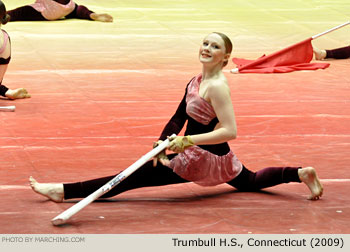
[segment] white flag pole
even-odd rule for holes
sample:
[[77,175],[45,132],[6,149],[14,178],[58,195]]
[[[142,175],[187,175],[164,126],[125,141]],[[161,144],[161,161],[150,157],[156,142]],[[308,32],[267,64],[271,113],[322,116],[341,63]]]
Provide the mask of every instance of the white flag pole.
[[[61,225],[65,223],[74,215],[80,211],[92,202],[94,201],[104,194],[111,190],[127,177],[137,170],[144,164],[152,158],[168,147],[170,141],[167,139],[161,143],[156,147],[147,153],[138,160],[131,165],[126,169],[120,173],[107,183],[96,191],[77,203],[66,210],[51,220],[52,224],[56,226]],[[170,137],[175,137],[176,135],[174,134]]]
[[345,23],[332,28],[328,30],[313,36],[312,35],[312,39],[315,39],[326,34],[341,28],[345,26],[350,24],[350,21],[349,21]]
[[13,104],[12,106],[0,106],[0,111],[14,112],[16,108]]
[[[332,28],[321,33],[315,35],[311,37],[312,39],[312,40],[320,37],[321,36],[322,36],[336,30],[341,28],[345,26],[350,24],[350,21],[349,21],[345,23]],[[229,71],[232,73],[237,73],[235,74],[239,73],[239,68],[234,68]]]

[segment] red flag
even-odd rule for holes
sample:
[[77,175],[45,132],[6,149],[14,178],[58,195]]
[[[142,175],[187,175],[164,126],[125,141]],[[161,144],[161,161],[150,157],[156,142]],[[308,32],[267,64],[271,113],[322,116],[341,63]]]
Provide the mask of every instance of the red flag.
[[300,70],[311,70],[324,69],[329,67],[330,63],[310,63],[313,57],[313,49],[311,43],[312,38],[310,38],[293,45],[271,54],[272,55],[264,55],[256,60],[249,60],[237,58],[232,58],[233,62],[237,65],[239,73],[285,73]]

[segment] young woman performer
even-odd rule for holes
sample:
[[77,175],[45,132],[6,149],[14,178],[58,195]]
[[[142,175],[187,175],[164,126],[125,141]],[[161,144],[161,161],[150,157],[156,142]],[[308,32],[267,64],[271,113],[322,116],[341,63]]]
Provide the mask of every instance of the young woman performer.
[[[322,196],[323,188],[313,167],[274,167],[266,168],[257,172],[253,172],[244,167],[231,150],[227,142],[236,138],[236,121],[227,80],[223,73],[222,69],[228,62],[232,48],[231,42],[226,35],[219,33],[210,33],[204,40],[199,51],[199,59],[202,64],[202,73],[192,79],[187,86],[185,94],[174,115],[166,125],[157,144],[172,134],[178,134],[187,121],[185,136],[177,136],[171,140],[168,149],[177,153],[166,155],[164,151],[153,160],[148,162],[133,173],[110,191],[102,197],[111,197],[128,190],[142,187],[157,186],[189,182],[191,181],[203,186],[211,186],[226,183],[242,191],[255,191],[283,183],[294,182],[303,182],[307,185],[311,192],[309,199],[316,200]],[[86,197],[110,181],[114,176],[95,179],[83,182],[50,184],[37,182],[34,178],[30,177],[30,185],[34,191],[56,202],[61,202],[65,199],[80,198]]]
[[7,12],[11,16],[10,21],[41,21],[65,19],[84,19],[105,22],[113,22],[113,17],[108,14],[97,14],[90,10],[86,7],[82,5],[78,5],[71,0],[36,0],[34,4],[23,6]]
[[5,31],[1,29],[1,25],[5,25],[8,21],[10,16],[6,14],[6,8],[3,2],[1,0],[0,3],[0,95],[7,98],[12,99],[29,98],[30,96],[25,88],[11,89],[1,84],[4,76],[11,58],[11,42],[9,36],[6,31]]
[[350,58],[350,46],[345,46],[347,47],[343,47],[330,50],[320,49],[313,47],[313,50],[315,57],[316,60],[323,60],[329,58],[339,59],[343,59]]

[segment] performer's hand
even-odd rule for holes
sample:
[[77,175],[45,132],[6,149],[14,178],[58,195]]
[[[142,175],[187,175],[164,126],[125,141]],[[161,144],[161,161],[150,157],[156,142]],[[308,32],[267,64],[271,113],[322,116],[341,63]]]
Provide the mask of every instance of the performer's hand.
[[[158,155],[153,158],[153,167],[156,167],[158,161],[162,164],[166,166],[169,165],[170,162],[166,154],[165,150],[164,150],[158,154]],[[158,142],[154,142],[153,147],[154,148],[156,147],[164,141],[160,140],[156,141]]]
[[187,136],[182,136],[168,137],[170,143],[168,147],[168,149],[174,152],[178,153],[182,152],[189,147],[193,146],[194,144],[190,136],[189,135]]

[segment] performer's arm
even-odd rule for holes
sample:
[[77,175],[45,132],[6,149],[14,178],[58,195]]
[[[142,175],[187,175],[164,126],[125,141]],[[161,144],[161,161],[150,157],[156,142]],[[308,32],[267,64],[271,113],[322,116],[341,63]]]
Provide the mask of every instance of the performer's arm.
[[187,86],[186,88],[186,92],[175,113],[170,120],[166,125],[163,130],[159,138],[159,140],[164,140],[169,136],[173,134],[178,134],[182,129],[187,119],[186,108],[186,104]]

